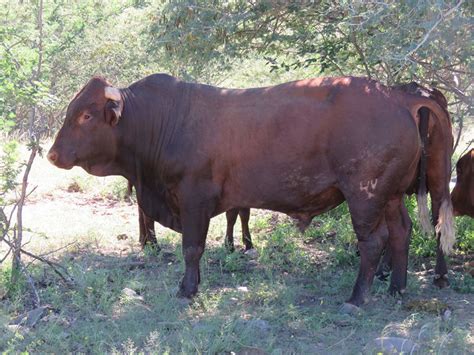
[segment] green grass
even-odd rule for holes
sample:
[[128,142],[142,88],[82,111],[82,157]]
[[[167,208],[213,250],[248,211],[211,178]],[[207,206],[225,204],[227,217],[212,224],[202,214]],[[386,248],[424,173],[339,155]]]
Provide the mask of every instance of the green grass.
[[[370,340],[380,336],[403,336],[419,343],[424,351],[462,353],[470,349],[472,338],[465,317],[455,311],[448,323],[431,314],[405,310],[402,303],[386,294],[386,283],[376,281],[373,288],[373,299],[360,315],[350,316],[338,314],[338,307],[350,295],[358,264],[351,230],[347,226],[347,209],[343,206],[326,217],[317,219],[305,234],[301,235],[285,217],[275,223],[271,214],[260,214],[252,229],[259,254],[255,260],[239,252],[228,254],[222,246],[211,239],[201,264],[202,280],[199,294],[190,305],[174,296],[183,270],[179,237],[169,232],[160,240],[164,250],[157,255],[152,253],[104,254],[90,244],[58,256],[60,262],[68,268],[78,285],[71,288],[61,282],[48,268],[38,265],[32,269],[39,284],[42,302],[52,307],[51,312],[27,333],[23,330],[13,331],[4,326],[0,328],[0,350],[8,352],[105,352],[122,353],[145,352],[170,353],[217,353],[247,351],[259,351],[278,354],[297,353],[349,353],[370,351]],[[460,279],[470,277],[461,273],[455,273],[453,290],[439,291],[429,286],[431,280],[409,274],[409,298],[445,297],[448,304],[456,310],[465,293]],[[2,301],[1,318],[4,322],[27,309],[29,296],[26,284],[21,284],[12,300]],[[134,289],[138,297],[124,296],[123,288]]]
[[[346,203],[316,218],[302,235],[287,216],[266,211],[251,210],[251,233],[259,256],[252,258],[239,251],[229,254],[223,246],[225,216],[219,216],[212,221],[201,267],[202,282],[198,296],[189,304],[175,297],[183,269],[180,235],[157,226],[158,239],[163,250],[157,254],[151,250],[139,251],[136,206],[121,200],[127,184],[123,179],[90,177],[80,170],[64,171],[51,168],[47,162],[39,159],[32,171],[31,184],[40,186],[25,206],[26,248],[39,254],[63,248],[48,256],[66,267],[75,280],[75,287],[67,286],[48,266],[34,262],[29,268],[40,294],[42,304],[50,307],[48,313],[32,328],[11,326],[12,320],[33,308],[28,284],[22,280],[16,285],[9,285],[9,270],[5,262],[0,271],[0,351],[7,353],[27,352],[32,353],[232,353],[262,354],[315,353],[378,353],[370,344],[379,336],[399,336],[416,342],[424,353],[468,353],[474,345],[474,339],[470,331],[474,317],[474,281],[462,265],[473,254],[473,220],[468,218],[457,218],[458,241],[456,255],[450,258],[450,289],[439,291],[431,285],[433,263],[434,239],[420,235],[415,219],[416,205],[411,199],[408,207],[415,225],[411,242],[408,288],[403,300],[387,295],[387,283],[376,280],[372,288],[372,300],[355,316],[340,315],[337,308],[349,297],[358,269],[357,245]],[[434,299],[444,302],[452,309],[451,318],[445,321],[437,314],[405,308],[409,301]],[[72,183],[79,185],[78,192],[66,192]],[[240,223],[236,223],[235,237],[240,236]],[[136,295],[130,295],[123,289],[132,289]],[[117,235],[126,235],[125,239],[117,239]],[[10,297],[4,297],[10,289]]]

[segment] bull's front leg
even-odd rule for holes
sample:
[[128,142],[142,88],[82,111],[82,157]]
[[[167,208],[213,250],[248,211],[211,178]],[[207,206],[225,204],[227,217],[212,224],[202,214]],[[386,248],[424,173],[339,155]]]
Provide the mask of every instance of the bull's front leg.
[[138,206],[139,222],[139,229],[140,233],[139,236],[139,240],[142,248],[148,245],[154,247],[158,252],[160,249],[157,243],[156,235],[154,225],[154,220],[148,217],[142,209]]
[[200,260],[205,248],[205,244],[210,220],[209,206],[204,204],[188,203],[180,207],[181,219],[183,231],[182,248],[185,264],[185,272],[178,291],[177,296],[182,297],[191,298],[197,293],[200,280]]

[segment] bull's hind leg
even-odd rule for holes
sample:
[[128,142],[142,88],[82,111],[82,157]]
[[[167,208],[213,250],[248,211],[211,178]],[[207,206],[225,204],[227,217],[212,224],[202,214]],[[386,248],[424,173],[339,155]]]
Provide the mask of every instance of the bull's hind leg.
[[234,240],[233,231],[236,220],[239,213],[239,209],[235,208],[228,211],[226,213],[227,226],[225,240],[225,245],[228,251],[233,252],[235,248],[234,245]]
[[249,250],[253,248],[253,246],[249,229],[250,208],[242,208],[240,209],[239,210],[239,215],[241,220],[242,232],[242,240],[245,246],[245,251]]
[[389,288],[389,292],[392,294],[402,293],[406,289],[407,279],[408,254],[409,244],[409,238],[412,225],[408,212],[403,202],[403,196],[396,197],[388,202],[385,209],[385,217],[389,233],[389,238],[387,248],[387,252],[390,252],[392,270],[391,281]]
[[375,204],[367,206],[367,202],[353,203],[349,202],[349,207],[351,214],[352,221],[358,240],[358,246],[360,254],[360,266],[358,276],[351,296],[347,302],[343,307],[342,311],[350,311],[353,306],[359,306],[367,302],[369,298],[369,293],[380,257],[382,251],[388,238],[388,232],[383,209],[378,208]]

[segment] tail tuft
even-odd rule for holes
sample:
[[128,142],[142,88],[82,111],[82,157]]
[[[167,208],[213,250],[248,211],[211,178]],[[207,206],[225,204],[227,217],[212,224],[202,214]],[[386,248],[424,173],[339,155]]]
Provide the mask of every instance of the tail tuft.
[[433,231],[432,225],[430,221],[430,217],[428,208],[427,197],[426,193],[419,193],[417,195],[418,215],[418,219],[420,223],[422,231],[425,235],[430,235],[434,232]]
[[456,240],[455,237],[455,233],[453,211],[452,204],[450,199],[445,199],[442,203],[440,208],[438,222],[435,229],[436,233],[440,233],[440,241],[441,247],[445,255],[450,254],[453,249],[454,244]]

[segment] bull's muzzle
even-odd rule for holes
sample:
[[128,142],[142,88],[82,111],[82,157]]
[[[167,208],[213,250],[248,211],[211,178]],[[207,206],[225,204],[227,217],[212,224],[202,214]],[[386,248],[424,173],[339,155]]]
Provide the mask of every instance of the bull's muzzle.
[[50,163],[59,168],[70,170],[75,164],[75,153],[73,152],[68,154],[65,152],[58,153],[60,152],[53,146],[49,151],[47,155],[47,159],[48,159]]
[[56,151],[52,150],[50,150],[47,155],[47,158],[50,163],[54,165],[56,165],[56,163],[58,159],[58,153]]

